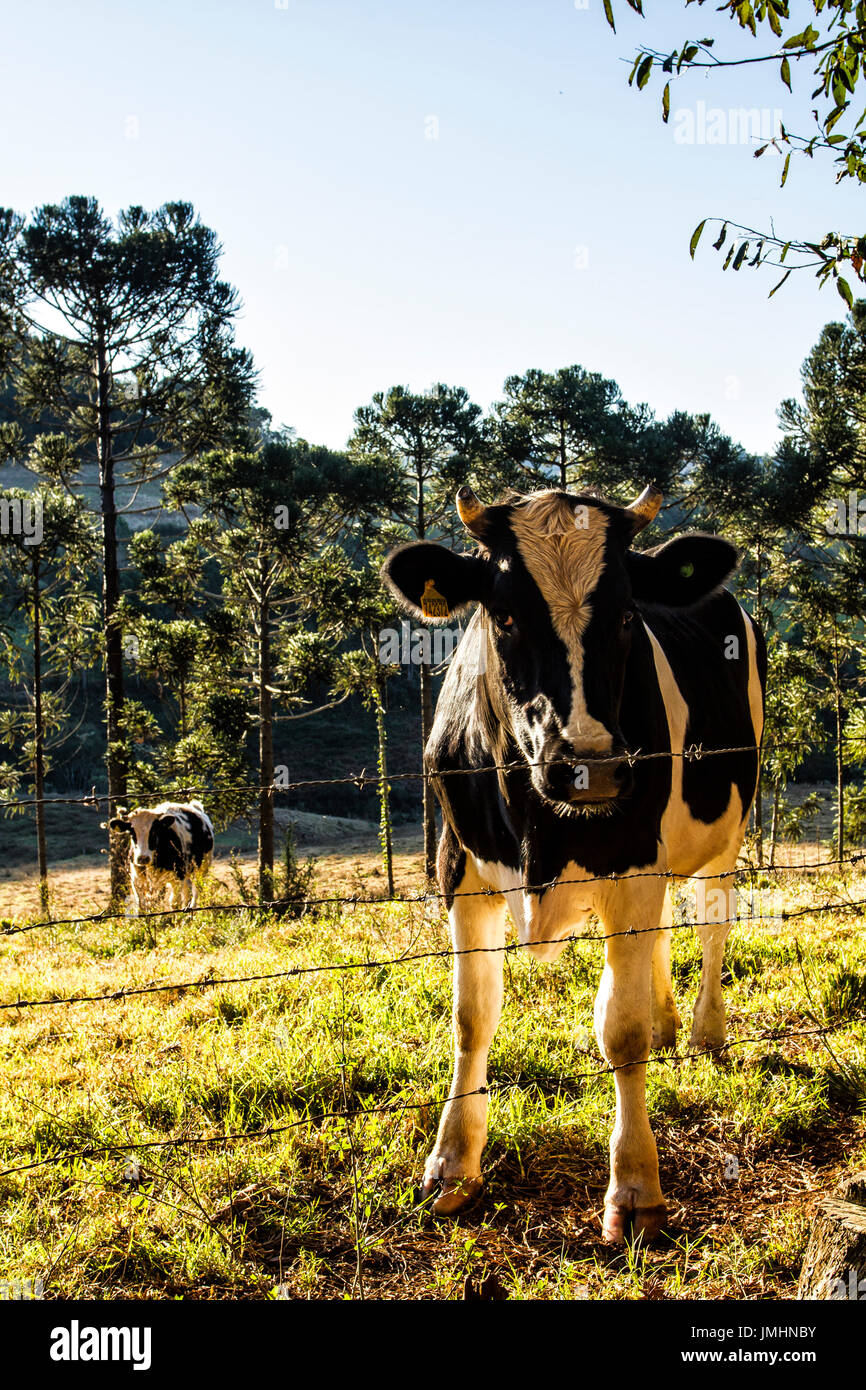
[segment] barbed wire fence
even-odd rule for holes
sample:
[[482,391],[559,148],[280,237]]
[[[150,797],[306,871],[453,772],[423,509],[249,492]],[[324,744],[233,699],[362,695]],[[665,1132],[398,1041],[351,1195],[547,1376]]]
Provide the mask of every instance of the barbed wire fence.
[[[453,777],[486,775],[492,772],[523,771],[531,767],[546,767],[559,765],[597,767],[626,763],[631,767],[638,763],[679,759],[692,762],[715,756],[760,753],[762,760],[775,751],[798,749],[815,753],[814,743],[802,740],[779,740],[758,746],[750,744],[708,749],[695,741],[682,750],[666,750],[651,752],[625,750],[617,754],[532,760],[525,758],[504,763],[492,762],[481,767],[431,769],[387,774],[386,783],[415,780],[434,782]],[[337,786],[353,786],[360,791],[372,786],[381,787],[382,774],[369,772],[365,769],[342,777],[304,779],[263,785],[259,782],[227,782],[211,779],[206,787],[193,783],[179,783],[172,788],[172,795],[205,795],[210,791],[249,791],[257,796],[264,792],[274,795]],[[96,808],[111,801],[107,793],[97,793],[94,788],[91,792],[70,796],[49,796],[0,799],[0,812],[38,805],[81,805]],[[859,735],[842,735],[841,742],[862,745],[865,740]]]
[[[849,1013],[841,1020],[821,1021],[811,1008],[804,1010],[811,1026],[766,1028],[754,1034],[736,1037],[717,1047],[692,1049],[680,1055],[668,1050],[620,1064],[607,1064],[545,1080],[494,1081],[473,1090],[432,1099],[321,1109],[305,1105],[303,1114],[282,1124],[207,1133],[179,1134],[163,1139],[132,1139],[60,1149],[0,1169],[0,1180],[67,1163],[72,1177],[81,1162],[114,1154],[195,1149],[262,1141],[330,1120],[350,1123],[373,1116],[440,1110],[451,1102],[475,1096],[503,1094],[532,1087],[554,1092],[602,1078],[631,1067],[658,1065],[685,1066],[706,1055],[718,1061],[737,1048],[755,1043],[826,1037],[866,1020],[866,1013]],[[197,979],[157,979],[107,992],[8,998],[0,1002],[0,1013],[20,1015],[26,1011],[114,1003],[150,995],[177,996],[192,992],[297,979],[326,974],[390,970],[424,961],[454,959],[462,955],[515,953],[526,949],[518,940],[500,946],[430,949],[385,957],[291,966],[281,970],[221,976],[210,970]],[[269,902],[230,902],[138,912],[135,920],[153,921],[200,914],[279,915],[287,909],[333,907],[351,911],[359,908],[451,902],[460,897],[502,897],[507,902],[512,894],[541,893],[570,885],[584,886],[628,878],[649,878],[681,883],[686,879],[719,881],[719,875],[683,875],[664,869],[554,879],[499,888],[489,887],[446,894],[429,886],[420,892],[367,897],[360,894],[302,895],[279,898]],[[772,748],[814,747],[789,741],[762,747],[751,744],[709,750],[696,743],[680,751],[636,752],[579,760],[589,765],[681,758],[689,763],[722,755],[758,754],[764,757]],[[744,865],[722,876],[727,884],[769,876],[851,869],[866,862],[865,851],[801,864]],[[258,783],[226,784],[226,790],[284,794],[328,786],[381,786],[381,776],[363,771],[349,776],[299,780],[263,789]],[[848,898],[746,916],[747,922],[787,922],[808,916],[839,913],[863,917],[866,898]],[[117,909],[72,917],[3,923],[0,937],[123,920],[127,913]],[[475,768],[445,768],[388,775],[387,782],[523,771],[532,764],[522,761]],[[613,932],[581,932],[528,943],[532,946],[602,944],[613,937],[658,933],[659,927],[629,928]],[[94,792],[78,796],[41,798],[45,804],[100,807],[109,797]],[[37,798],[0,799],[0,812],[36,806]],[[720,918],[669,923],[672,931],[693,930],[699,926],[720,925]],[[172,795],[206,795],[210,787],[175,788]],[[557,758],[544,762],[575,765],[574,758]],[[434,1199],[429,1196],[417,1205],[423,1207]]]

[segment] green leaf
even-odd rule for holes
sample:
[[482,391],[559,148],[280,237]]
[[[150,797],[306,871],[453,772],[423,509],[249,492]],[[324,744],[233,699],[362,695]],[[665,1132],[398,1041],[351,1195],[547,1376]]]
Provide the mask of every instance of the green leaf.
[[782,46],[785,50],[796,48],[803,46],[806,40],[807,31],[805,30],[787,39]]
[[845,301],[850,310],[853,308],[853,294],[849,284],[845,278],[841,276],[837,278],[837,288],[840,295]]
[[713,249],[720,250],[724,242],[727,232],[727,224],[725,223],[722,228],[717,240],[713,245]]
[[732,243],[728,250],[723,266],[723,271],[727,270],[731,262],[735,249],[735,243]]
[[647,84],[649,80],[654,60],[651,55],[645,55],[638,68],[636,80],[638,90],[642,90]]
[[663,122],[667,123],[669,118],[670,110],[670,83],[666,83],[663,92],[663,99],[662,103],[663,111]]
[[614,33],[616,32],[614,19],[611,4],[611,0],[603,0],[604,10],[606,19]]
[[708,219],[704,219],[697,226],[692,235],[689,246],[690,259],[694,259],[695,253],[702,233]]
[[792,269],[789,268],[769,293],[768,298],[770,298],[781,288],[792,273]]
[[782,59],[780,71],[781,81],[787,86],[788,90],[792,92],[790,63],[787,57]]
[[791,157],[791,152],[789,151],[785,159],[781,178],[780,187],[784,187],[788,174]]
[[737,252],[733,262],[733,270],[738,271],[741,267],[748,251],[749,247],[749,242],[747,239],[740,247]]

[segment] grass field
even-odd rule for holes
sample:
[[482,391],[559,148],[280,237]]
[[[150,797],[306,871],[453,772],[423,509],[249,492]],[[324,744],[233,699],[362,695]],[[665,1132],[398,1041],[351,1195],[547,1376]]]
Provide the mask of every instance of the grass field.
[[[0,1177],[0,1279],[42,1278],[46,1297],[266,1298],[289,1297],[461,1298],[465,1281],[493,1273],[509,1298],[773,1298],[793,1295],[815,1200],[844,1174],[866,1165],[866,935],[858,908],[803,915],[782,924],[743,921],[729,939],[725,980],[731,1037],[751,1038],[774,1029],[803,1036],[738,1045],[720,1063],[701,1057],[651,1060],[647,1095],[670,1216],[668,1234],[651,1249],[610,1250],[599,1236],[614,1088],[609,1075],[580,1077],[601,1065],[590,1030],[602,951],[598,942],[575,943],[555,965],[538,965],[518,953],[506,955],[506,1005],[491,1057],[491,1121],[483,1198],[455,1224],[439,1223],[419,1203],[418,1180],[450,1077],[450,962],[441,958],[241,984],[208,985],[208,979],[385,958],[447,948],[447,924],[434,903],[320,909],[295,920],[250,912],[178,914],[153,929],[130,918],[0,937],[0,1002],[100,993],[155,983],[166,988],[125,1000],[4,1009],[0,1015],[4,1085],[0,1094],[0,1168],[92,1146],[133,1146]],[[866,873],[834,872],[759,877],[791,909],[866,898]],[[343,853],[320,864],[320,894],[382,891],[373,856]],[[673,951],[674,988],[685,1020],[695,997],[701,956],[692,931],[676,930]],[[135,1149],[148,1142],[288,1125],[303,1122],[273,1137]],[[399,1105],[411,1107],[352,1119],[320,1118],[323,1111]],[[420,887],[418,855],[400,855],[400,888]],[[198,981],[202,988],[171,989],[178,982]]]

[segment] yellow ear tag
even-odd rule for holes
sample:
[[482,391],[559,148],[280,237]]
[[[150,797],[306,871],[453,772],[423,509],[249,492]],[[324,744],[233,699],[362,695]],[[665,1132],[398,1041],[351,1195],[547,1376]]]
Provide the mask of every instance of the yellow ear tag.
[[420,601],[421,614],[426,618],[443,618],[448,617],[450,609],[446,600],[435,588],[433,578],[427,580]]

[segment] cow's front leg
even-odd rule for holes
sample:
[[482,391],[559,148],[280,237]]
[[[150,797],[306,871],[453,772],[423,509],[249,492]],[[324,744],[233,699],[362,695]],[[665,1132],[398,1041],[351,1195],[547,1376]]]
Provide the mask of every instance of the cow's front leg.
[[[693,1049],[719,1050],[724,1046],[727,1034],[725,1005],[722,992],[721,977],[725,944],[736,916],[736,892],[733,871],[697,879],[696,908],[696,931],[702,943],[702,974],[694,1011],[690,1044]],[[709,865],[710,873],[718,866]]]
[[[661,1230],[667,1214],[659,1183],[657,1152],[647,1113],[645,1092],[646,1068],[652,1037],[651,1006],[651,982],[652,960],[662,906],[660,895],[644,889],[644,901],[637,903],[633,892],[617,910],[605,913],[602,918],[608,938],[605,945],[605,964],[595,1004],[595,1033],[602,1053],[615,1070],[616,1116],[610,1140],[610,1182],[605,1196],[604,1235],[608,1241],[623,1241],[631,1231],[651,1238]],[[636,934],[625,934],[632,925]]]
[[651,984],[652,1018],[652,1049],[675,1049],[677,1032],[682,1023],[672,992],[670,960],[672,913],[670,894],[666,891],[664,901],[660,930],[656,940],[652,956]]
[[503,951],[505,940],[505,904],[502,896],[462,896],[458,894],[483,893],[485,886],[471,866],[461,880],[449,914],[454,952],[453,989],[454,1074],[449,1099],[443,1107],[436,1143],[426,1163],[423,1194],[428,1197],[439,1183],[441,1190],[431,1210],[440,1215],[454,1215],[477,1195],[482,1186],[481,1157],[486,1140],[488,1102],[486,1094],[469,1094],[486,1086],[488,1051],[501,1014],[503,987]]

